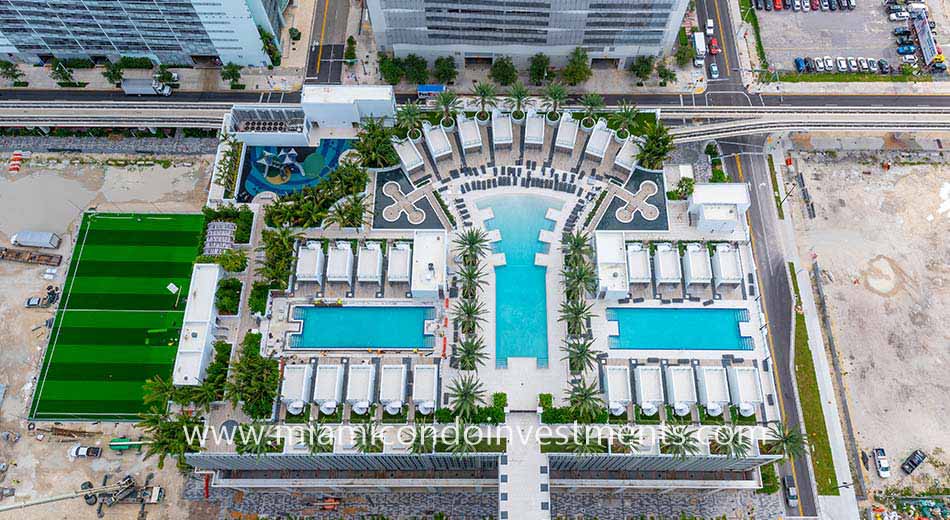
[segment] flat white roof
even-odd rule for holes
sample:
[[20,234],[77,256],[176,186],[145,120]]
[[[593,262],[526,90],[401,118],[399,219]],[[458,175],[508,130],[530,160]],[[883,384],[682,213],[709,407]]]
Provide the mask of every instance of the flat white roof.
[[375,371],[375,366],[368,364],[351,364],[349,368],[346,396],[347,402],[374,401],[373,390]]
[[325,259],[321,242],[309,241],[299,249],[296,268],[296,279],[299,281],[311,281],[322,282]]
[[594,127],[586,147],[586,153],[601,159],[605,156],[606,151],[613,133],[608,127],[604,119],[600,119]]
[[525,134],[524,139],[526,144],[543,145],[545,134],[545,125],[544,116],[533,113],[529,113],[526,118],[525,125]]
[[601,290],[605,289],[611,292],[616,291],[627,292],[629,288],[626,273],[626,261],[624,253],[624,241],[622,232],[598,231],[595,234],[595,244],[597,260],[598,277]]
[[413,240],[412,271],[411,292],[432,293],[445,286],[446,274],[447,237],[445,231],[416,231]]
[[561,117],[558,128],[556,140],[556,147],[566,150],[573,150],[576,141],[576,137],[578,129],[578,122],[574,119],[572,115],[568,113],[564,113]]
[[736,205],[730,204],[717,204],[707,203],[699,206],[698,214],[701,220],[706,221],[726,221],[733,222],[739,220],[739,213]]
[[389,249],[388,256],[388,262],[387,277],[390,282],[409,282],[411,278],[411,244],[406,242],[397,242]]
[[337,282],[351,282],[354,258],[350,242],[340,241],[331,246],[328,255],[326,281]]
[[393,144],[398,156],[403,167],[408,173],[420,167],[424,164],[421,154],[416,148],[414,143],[410,139],[401,140],[393,138]]
[[670,404],[679,403],[691,404],[697,401],[693,370],[691,366],[667,366],[668,398]]
[[712,275],[710,259],[708,249],[701,244],[691,243],[686,246],[685,265],[687,283],[710,283]]
[[710,204],[730,204],[739,206],[743,209],[748,207],[750,202],[750,197],[747,185],[743,183],[699,183],[694,186],[694,191],[690,198],[690,203],[699,205]]
[[737,284],[742,282],[742,275],[739,252],[736,248],[729,244],[717,244],[712,261],[717,283],[730,283]]
[[459,132],[459,136],[464,150],[468,150],[474,148],[480,148],[482,145],[482,140],[480,130],[478,125],[474,119],[470,119],[460,114],[457,118],[457,123]]
[[302,93],[302,104],[330,104],[353,103],[363,100],[394,100],[393,87],[388,85],[304,85]]
[[608,403],[620,403],[625,404],[631,402],[631,392],[629,367],[624,366],[609,365],[605,367],[607,388]]
[[637,401],[641,406],[646,403],[659,404],[664,401],[664,396],[661,369],[657,366],[638,366],[635,371],[637,390]]
[[436,388],[438,369],[438,365],[416,365],[413,369],[413,383],[412,396],[413,402],[435,402],[436,398]]
[[423,131],[426,142],[434,159],[438,159],[452,153],[452,149],[445,131],[441,125],[432,126],[430,123],[423,123]]
[[214,322],[216,315],[214,304],[218,281],[223,274],[222,268],[216,264],[194,264],[188,291],[180,336],[173,369],[172,384],[180,386],[192,386],[200,384],[203,377],[203,372],[210,360],[215,328]]
[[382,279],[382,266],[383,260],[381,248],[379,242],[368,242],[359,249],[358,267],[357,280],[363,282],[372,282],[381,283]]
[[713,403],[729,403],[729,397],[728,386],[726,372],[724,367],[719,367],[707,366],[699,368],[700,395],[704,406]]
[[212,319],[216,291],[219,278],[222,274],[222,270],[219,265],[211,263],[194,264],[188,292],[183,320],[187,322],[192,321],[207,322]]
[[655,278],[658,283],[679,283],[681,280],[681,266],[678,250],[668,243],[662,243],[657,245],[654,257],[655,263]]
[[316,380],[313,397],[313,401],[319,404],[330,401],[340,402],[342,398],[343,382],[343,369],[342,365],[330,364],[325,365],[318,365],[316,371]]
[[652,271],[650,263],[649,252],[642,244],[627,244],[627,262],[629,283],[648,283],[651,281]]
[[732,380],[730,386],[732,391],[733,403],[737,405],[744,403],[762,403],[762,394],[758,370],[756,367],[743,366],[730,367]]
[[631,135],[624,143],[616,155],[614,160],[614,164],[628,171],[632,171],[635,165],[640,148],[635,139]]
[[394,401],[405,401],[406,367],[403,365],[382,365],[381,369],[380,386],[380,393],[379,400],[384,404]]
[[506,113],[502,113],[494,110],[492,118],[492,137],[494,145],[507,145],[513,143],[512,128],[512,123],[510,115]]
[[281,399],[287,402],[298,400],[308,402],[311,395],[312,364],[291,364],[284,367],[283,378],[281,389]]

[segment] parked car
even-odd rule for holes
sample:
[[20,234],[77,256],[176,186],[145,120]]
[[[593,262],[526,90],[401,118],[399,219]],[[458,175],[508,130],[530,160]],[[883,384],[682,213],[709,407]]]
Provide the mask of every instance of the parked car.
[[757,10],[762,10],[764,6],[762,5],[764,4],[763,0],[755,0],[755,4],[754,2],[755,8]]
[[897,53],[900,55],[912,55],[916,53],[917,49],[916,45],[902,45],[897,48]]
[[811,0],[810,2],[811,6],[810,4],[811,11],[819,11],[820,9],[820,0]]
[[858,66],[859,70],[862,72],[868,72],[869,70],[868,64],[865,58],[863,57],[859,57],[857,58]]
[[782,0],[774,0],[773,5],[774,9],[777,11],[781,11],[783,8],[783,4]]
[[97,447],[76,445],[70,449],[68,454],[70,458],[97,458],[101,456],[101,449]]
[[830,11],[835,11],[839,8],[838,7],[836,0],[829,0],[828,2],[829,6],[828,6]]
[[823,58],[825,69],[829,72],[833,72],[834,68],[834,62],[831,56],[826,56]]
[[898,27],[893,30],[893,34],[896,36],[907,36],[912,34],[911,30],[909,28],[905,27]]
[[822,11],[825,11],[829,9],[829,1],[827,0],[820,0],[820,6]]
[[900,36],[896,38],[896,41],[899,46],[904,45],[911,45],[915,44],[915,40],[912,36],[906,35],[908,36]]
[[801,0],[794,0],[792,4],[793,11],[801,11],[802,9],[802,4]]
[[890,469],[888,460],[884,448],[874,448],[873,452],[875,464],[878,475],[882,478],[888,478],[890,475]]
[[791,0],[782,0],[783,9],[786,10],[791,10],[792,4],[791,5]]
[[840,72],[847,72],[848,68],[846,59],[843,57],[837,57],[836,59],[836,63],[837,71]]
[[810,11],[810,1],[808,0],[802,0],[802,11],[805,12]]
[[710,78],[713,79],[717,79],[720,77],[719,70],[717,64],[713,62],[714,63],[710,63],[709,68]]
[[905,64],[916,65],[918,61],[916,56],[914,55],[902,55],[901,58],[901,63]]
[[815,66],[815,70],[818,72],[822,72],[826,71],[823,58],[819,57],[814,60]]
[[877,59],[871,58],[867,58],[868,66],[871,73],[878,73],[879,71],[878,63]]
[[905,21],[909,19],[909,14],[905,11],[900,11],[895,13],[891,13],[889,16],[889,20],[893,22]]
[[946,62],[935,62],[931,67],[933,72],[946,72],[948,67]]
[[721,51],[721,49],[716,38],[711,38],[709,44],[709,50],[710,54],[719,54]]
[[708,18],[706,24],[705,32],[707,36],[712,36],[714,33],[714,26],[712,18]]
[[812,73],[811,72],[816,72],[816,62],[813,58],[809,57],[805,57],[805,66],[806,72]]
[[900,12],[905,10],[903,5],[890,4],[892,5],[887,5],[885,8],[886,12],[890,14]]
[[848,71],[853,72],[858,72],[859,69],[857,60],[853,57],[848,57],[847,60],[847,65]]
[[35,308],[40,307],[42,302],[42,298],[38,297],[31,297],[26,300],[25,305],[26,308]]
[[854,10],[856,7],[856,0],[847,0],[847,6],[848,10]]
[[795,67],[797,72],[799,73],[803,73],[806,71],[806,67],[805,60],[801,57],[796,57],[794,60]]
[[904,472],[909,475],[913,473],[919,465],[923,463],[926,459],[926,455],[920,450],[915,450],[904,462],[901,467]]
[[794,508],[798,506],[799,498],[793,477],[790,475],[783,476],[783,482],[785,489],[785,497],[787,505]]
[[891,72],[891,68],[889,64],[886,60],[882,59],[878,60],[878,64],[881,74],[890,74]]
[[764,9],[767,11],[772,11],[773,7],[773,3],[772,0],[764,0]]

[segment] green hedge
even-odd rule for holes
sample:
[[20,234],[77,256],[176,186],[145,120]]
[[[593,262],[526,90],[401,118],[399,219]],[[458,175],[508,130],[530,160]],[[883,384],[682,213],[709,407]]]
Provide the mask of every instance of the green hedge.
[[218,286],[215,299],[218,310],[222,315],[234,315],[238,313],[240,302],[241,293],[243,285],[239,279],[233,278],[228,278],[221,281]]
[[151,69],[154,67],[154,63],[149,58],[143,57],[138,57],[122,56],[118,62],[121,68],[126,69]]
[[773,195],[777,210],[779,219],[784,221],[784,212],[782,206],[781,193],[780,191],[773,159],[772,155],[768,153],[767,159],[773,191]]
[[[492,405],[485,407],[478,407],[474,415],[467,421],[472,424],[486,424],[497,425],[505,422],[505,416],[504,409],[507,404],[507,395],[503,393],[496,393],[492,395]],[[447,424],[455,422],[457,416],[450,408],[441,408],[435,411],[435,418],[437,422]]]
[[568,424],[576,422],[580,424],[596,423],[597,424],[606,424],[609,420],[609,414],[606,408],[600,409],[592,421],[582,420],[568,407],[557,407],[553,406],[553,396],[550,394],[539,394],[539,403],[542,409],[541,420],[545,424]]
[[249,308],[252,313],[265,314],[267,297],[270,290],[277,289],[279,288],[264,281],[259,281],[253,283],[251,292],[249,296],[248,303]]
[[774,494],[780,490],[780,483],[775,469],[774,464],[767,464],[760,467],[762,482],[762,487],[754,492],[758,494]]
[[95,63],[89,59],[81,58],[71,58],[67,59],[59,60],[66,68],[71,69],[91,69],[95,67]]

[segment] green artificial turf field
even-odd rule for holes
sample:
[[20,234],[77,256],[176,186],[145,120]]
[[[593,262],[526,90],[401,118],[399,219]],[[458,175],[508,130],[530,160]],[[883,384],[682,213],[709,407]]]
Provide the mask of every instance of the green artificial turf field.
[[[193,262],[198,253],[204,222],[204,215],[130,214],[108,214],[86,213],[82,221],[29,414],[32,420],[135,420],[143,410],[142,389],[145,380],[155,375],[169,378],[173,367]],[[181,300],[166,288],[171,282],[180,288]]]

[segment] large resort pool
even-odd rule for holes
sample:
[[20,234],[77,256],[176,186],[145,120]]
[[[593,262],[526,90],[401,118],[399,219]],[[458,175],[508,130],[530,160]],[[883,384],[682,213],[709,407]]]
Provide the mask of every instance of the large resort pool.
[[517,195],[502,195],[486,199],[477,205],[481,208],[491,208],[494,217],[486,222],[487,229],[499,231],[502,240],[494,244],[495,253],[504,253],[507,264],[495,267],[495,332],[496,366],[505,368],[510,357],[532,357],[537,359],[538,366],[546,367],[548,363],[547,309],[546,286],[546,267],[535,265],[535,253],[547,253],[548,246],[538,240],[541,229],[553,230],[554,222],[544,219],[548,208],[559,209],[562,204],[558,200],[545,197]]
[[290,336],[289,347],[299,349],[415,349],[432,348],[435,338],[424,334],[425,321],[434,318],[435,308],[420,306],[300,306],[293,309],[293,319],[302,321],[301,332]]
[[617,322],[619,335],[609,336],[608,346],[612,349],[661,350],[752,350],[753,346],[752,338],[740,335],[739,323],[749,321],[748,310],[738,308],[720,309],[700,308],[607,308],[606,313],[607,320]]

